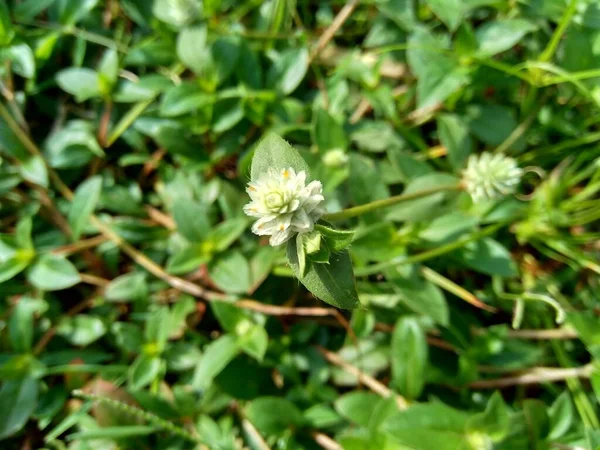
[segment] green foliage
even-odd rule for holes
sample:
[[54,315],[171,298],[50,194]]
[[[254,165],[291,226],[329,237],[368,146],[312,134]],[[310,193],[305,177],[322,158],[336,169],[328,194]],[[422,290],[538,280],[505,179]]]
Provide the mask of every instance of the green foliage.
[[[0,447],[8,449],[142,449],[405,450],[600,449],[599,305],[600,79],[600,8],[593,0],[379,0],[375,1],[193,0],[0,0]],[[248,183],[290,168],[306,174],[306,184],[321,181],[324,213],[279,247],[254,234],[244,208],[249,200]],[[460,180],[471,156],[508,155],[525,172],[515,194],[474,202]],[[504,181],[488,178],[489,190]]]

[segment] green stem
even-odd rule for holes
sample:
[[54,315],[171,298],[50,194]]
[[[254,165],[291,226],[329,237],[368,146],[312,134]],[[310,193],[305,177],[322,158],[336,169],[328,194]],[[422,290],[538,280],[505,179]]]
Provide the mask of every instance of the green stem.
[[469,243],[490,235],[494,233],[501,228],[515,219],[515,216],[510,219],[491,225],[464,238],[437,248],[414,255],[372,265],[355,269],[355,276],[367,276],[379,273],[385,269],[401,265],[419,263],[436,257],[460,248]]
[[566,29],[569,25],[576,11],[576,7],[578,2],[577,0],[571,0],[571,1],[562,18],[558,26],[555,30],[550,41],[545,49],[540,56],[539,61],[543,62],[547,62],[551,60],[557,48]]
[[462,186],[458,183],[453,185],[448,185],[440,186],[409,193],[405,193],[353,207],[335,213],[327,214],[322,218],[330,222],[343,220],[361,215],[383,208],[387,207],[406,201],[417,199],[441,192],[461,190]]

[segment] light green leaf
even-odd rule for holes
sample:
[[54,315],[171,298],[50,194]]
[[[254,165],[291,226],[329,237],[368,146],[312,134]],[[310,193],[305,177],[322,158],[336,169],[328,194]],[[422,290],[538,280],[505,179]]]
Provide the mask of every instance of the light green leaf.
[[434,13],[451,31],[455,31],[460,24],[463,16],[463,4],[462,0],[426,0],[426,2]]
[[102,186],[102,179],[100,175],[89,178],[79,185],[74,195],[68,217],[68,219],[73,233],[72,240],[77,241],[88,222],[97,204],[100,197]]
[[509,431],[510,426],[509,411],[500,393],[495,392],[488,401],[485,411],[470,418],[467,425],[467,429],[472,432],[479,432],[485,434],[494,442],[498,442],[502,441]]
[[457,116],[452,114],[439,114],[437,121],[441,144],[448,150],[448,159],[455,170],[459,170],[463,167],[467,157],[471,154],[473,147],[472,139],[469,134],[469,130],[466,123]]
[[205,239],[211,230],[211,226],[209,218],[209,210],[207,206],[201,203],[196,202],[190,199],[180,197],[175,200],[172,207],[173,217],[177,226],[178,231],[190,242],[199,242]]
[[120,276],[112,280],[105,290],[104,296],[107,301],[124,302],[133,301],[138,299],[143,300],[146,296],[148,292],[146,277],[145,273],[137,272],[132,272]]
[[21,174],[24,179],[43,187],[48,187],[48,175],[46,165],[42,157],[40,156],[31,156],[21,164],[20,169]]
[[151,384],[160,374],[163,364],[162,360],[159,357],[143,354],[138,356],[131,366],[129,372],[129,383],[132,390],[139,390]]
[[52,254],[44,254],[32,265],[27,274],[28,280],[31,284],[39,289],[49,291],[65,289],[71,287],[80,282],[80,277],[78,272],[74,265],[65,257]]
[[214,283],[222,290],[227,293],[238,294],[246,293],[250,289],[251,283],[250,269],[248,261],[240,251],[230,251],[221,255],[211,262],[209,266],[209,273]]
[[476,37],[479,44],[479,48],[477,54],[484,57],[489,57],[507,50],[511,48],[515,45],[528,33],[536,29],[535,25],[524,19],[506,19],[493,22],[487,22],[476,30]]
[[57,334],[65,338],[72,344],[78,346],[86,346],[94,342],[103,336],[107,330],[105,325],[101,318],[95,316],[83,314],[80,314],[73,317],[64,317],[60,322],[57,328]]
[[72,67],[70,68],[64,69],[57,73],[56,80],[61,89],[75,96],[77,102],[82,102],[91,98],[98,97],[102,94],[100,79],[98,73],[91,69],[85,68]]
[[223,335],[209,344],[204,350],[203,354],[199,363],[196,367],[191,384],[195,389],[206,389],[211,385],[214,378],[239,354],[241,350],[238,338],[230,335]]
[[265,328],[259,325],[253,325],[239,337],[239,343],[241,348],[245,353],[259,361],[262,361],[267,350],[269,338]]
[[309,175],[310,173],[308,165],[296,149],[295,149],[283,139],[274,133],[268,133],[259,141],[255,148],[251,169],[251,180],[257,180],[270,169],[277,171],[291,167],[297,172],[304,171]]
[[392,335],[391,348],[391,354],[392,380],[394,385],[402,395],[410,399],[414,399],[418,398],[424,388],[425,382],[426,370],[428,362],[428,348],[425,333],[419,324],[418,321],[410,317],[403,317],[397,322]]
[[269,74],[270,85],[275,87],[282,95],[289,95],[297,88],[304,78],[308,69],[308,51],[306,47],[295,49],[289,49],[283,52],[276,60]]

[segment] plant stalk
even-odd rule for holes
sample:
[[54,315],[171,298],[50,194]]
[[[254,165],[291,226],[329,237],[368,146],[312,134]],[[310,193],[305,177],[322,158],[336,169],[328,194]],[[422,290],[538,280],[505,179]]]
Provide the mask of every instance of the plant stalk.
[[384,199],[345,209],[336,213],[326,214],[323,219],[331,222],[343,220],[362,215],[379,209],[384,208],[403,202],[417,199],[441,192],[462,190],[463,188],[461,184],[456,184],[452,185],[444,185],[409,193],[404,193]]

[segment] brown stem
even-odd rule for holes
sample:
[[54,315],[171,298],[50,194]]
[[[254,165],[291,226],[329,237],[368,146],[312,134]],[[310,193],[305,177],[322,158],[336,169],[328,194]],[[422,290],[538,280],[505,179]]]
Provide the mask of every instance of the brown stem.
[[391,397],[395,397],[397,405],[400,409],[404,409],[408,408],[408,403],[404,397],[396,394],[386,386],[371,376],[366,374],[359,369],[353,366],[340,357],[339,355],[319,346],[317,349],[325,358],[329,362],[338,366],[348,373],[358,378],[360,382],[379,395],[386,398]]
[[323,449],[328,450],[343,450],[343,448],[335,441],[327,435],[323,433],[319,432],[314,432],[312,435],[316,443],[320,445]]
[[476,389],[490,389],[501,388],[519,385],[527,385],[563,381],[573,378],[589,378],[594,370],[591,364],[576,368],[551,368],[541,367],[532,369],[515,376],[499,378],[500,379],[481,380],[470,383],[468,386]]
[[349,0],[339,12],[334,19],[331,24],[320,37],[316,45],[309,55],[309,62],[312,62],[321,52],[333,38],[336,33],[351,15],[358,4],[360,0]]

